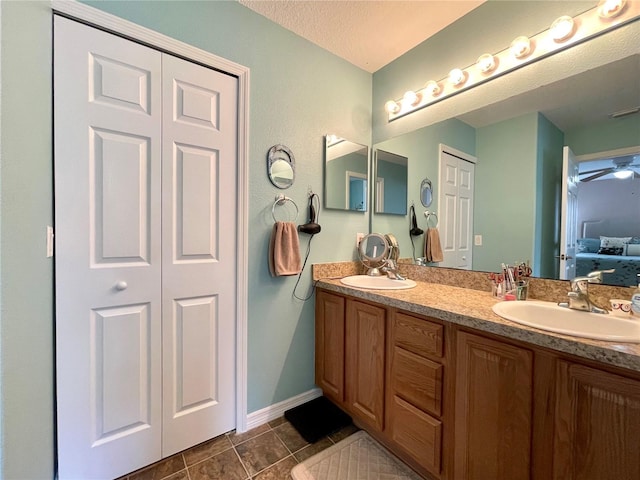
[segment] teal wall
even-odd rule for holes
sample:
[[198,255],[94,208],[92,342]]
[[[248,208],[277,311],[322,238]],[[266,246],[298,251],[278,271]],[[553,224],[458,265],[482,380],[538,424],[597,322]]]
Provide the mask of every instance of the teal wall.
[[572,129],[565,132],[566,142],[571,148],[575,155],[582,155],[623,148],[628,147],[635,147],[640,145],[640,115],[637,114],[615,119],[608,119],[588,127]]
[[477,129],[477,152],[478,161],[475,172],[474,233],[483,235],[483,246],[473,248],[473,270],[498,271],[502,263],[531,260],[534,253],[537,142],[536,137],[538,114],[532,113]]
[[[372,90],[371,75],[233,2],[144,1],[140,2],[95,2],[96,7],[245,66],[251,69],[250,88],[249,172],[248,411],[253,412],[314,388],[314,301],[301,302],[292,296],[295,278],[270,278],[267,262],[268,237],[272,225],[271,208],[276,194],[283,193],[269,182],[266,175],[266,153],[271,146],[280,142],[291,148],[297,160],[296,184],[285,192],[297,202],[301,212],[297,220],[305,221],[308,187],[321,194],[324,151],[323,135],[330,130],[361,144],[371,143],[370,109]],[[45,226],[52,224],[52,123],[51,119],[52,19],[49,2],[0,2],[1,30],[0,235],[1,280],[0,289],[0,413],[2,420],[0,442],[2,457],[0,477],[10,479],[51,479],[54,473],[54,452],[53,261],[45,257]],[[308,263],[354,259],[354,233],[369,231],[366,215],[327,210],[320,213],[321,233],[315,238]],[[309,266],[298,288],[297,296],[306,296],[311,284]],[[301,237],[301,251],[305,251],[309,238]]]
[[559,241],[561,214],[560,210],[561,198],[564,134],[544,116],[539,113],[537,126],[536,191],[534,251],[534,268],[542,278],[558,278],[559,272],[559,264],[556,257],[560,251]]
[[346,172],[348,171],[362,174],[367,176],[368,172],[369,162],[368,156],[355,152],[337,158],[327,162],[325,169],[326,179],[327,183],[325,192],[326,196],[326,204],[327,208],[346,209]]
[[384,185],[383,200],[384,198],[383,211],[389,213],[406,214],[407,210],[407,201],[408,167],[404,165],[379,159],[376,160],[376,179],[380,178],[384,179]]

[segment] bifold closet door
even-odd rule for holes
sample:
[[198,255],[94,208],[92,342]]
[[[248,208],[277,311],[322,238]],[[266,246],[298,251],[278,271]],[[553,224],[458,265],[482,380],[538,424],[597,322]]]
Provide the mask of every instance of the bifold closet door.
[[162,287],[163,311],[163,457],[172,454],[235,428],[236,221],[237,119],[237,78],[166,55],[163,59],[163,248],[163,276]]
[[55,216],[56,238],[56,345],[58,465],[60,479],[90,479],[113,478],[158,460],[161,454],[161,124],[161,53],[81,24],[56,16],[54,28]]
[[58,16],[54,19],[54,81],[56,268],[56,354],[59,479],[102,479],[118,477],[235,428],[235,356],[237,128],[237,82],[235,78]]

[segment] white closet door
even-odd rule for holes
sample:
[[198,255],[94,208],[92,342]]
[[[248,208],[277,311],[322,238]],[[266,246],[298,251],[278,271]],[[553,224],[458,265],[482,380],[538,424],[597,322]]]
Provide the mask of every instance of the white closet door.
[[60,479],[92,479],[117,477],[159,459],[161,451],[161,135],[161,53],[120,38],[56,16],[54,30],[56,289],[56,345],[58,464]]
[[465,269],[472,269],[472,249],[474,198],[475,159],[476,158],[441,144],[439,175],[440,192],[439,197],[439,229],[443,254],[443,261],[438,266]]
[[235,394],[236,254],[237,122],[237,78],[166,55],[163,59],[163,100],[164,110],[163,133],[163,367],[163,456],[167,456],[235,428]]

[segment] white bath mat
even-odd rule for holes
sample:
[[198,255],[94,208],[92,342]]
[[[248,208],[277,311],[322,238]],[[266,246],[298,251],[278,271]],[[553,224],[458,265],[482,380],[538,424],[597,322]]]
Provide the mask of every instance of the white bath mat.
[[294,480],[421,480],[420,476],[403,464],[376,442],[364,431],[359,431],[336,444],[297,465],[292,469],[291,474]]

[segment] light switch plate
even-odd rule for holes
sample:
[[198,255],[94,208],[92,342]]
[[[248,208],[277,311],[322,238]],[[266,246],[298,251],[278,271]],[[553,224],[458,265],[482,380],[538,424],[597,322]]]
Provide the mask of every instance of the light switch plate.
[[474,238],[474,245],[477,246],[482,246],[482,235],[475,235]]

